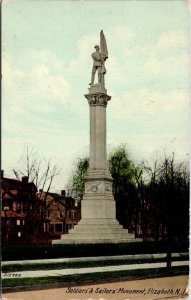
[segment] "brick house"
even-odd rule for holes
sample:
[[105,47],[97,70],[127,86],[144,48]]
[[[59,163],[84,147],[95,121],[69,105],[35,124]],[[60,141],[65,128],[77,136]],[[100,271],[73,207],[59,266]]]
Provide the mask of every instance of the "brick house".
[[59,238],[61,234],[65,233],[69,233],[68,232],[69,229],[74,227],[79,221],[81,216],[80,213],[80,208],[79,203],[77,206],[74,199],[70,197],[66,197],[65,195],[65,191],[63,190],[61,191],[61,195],[56,193],[46,192],[45,192],[41,190],[37,193],[37,197],[44,203],[44,214],[45,218],[49,221],[44,228],[44,232],[49,232],[50,234],[50,238]]
[[34,212],[34,208],[37,200],[36,195],[37,189],[34,183],[30,183],[27,176],[23,176],[21,181],[14,179],[8,178],[4,178],[2,170],[1,173],[1,195],[2,199],[1,208],[1,238],[2,242],[9,242],[7,243],[16,242],[21,242],[27,239],[31,235],[33,234],[33,220],[32,216]]
[[80,206],[76,204],[73,198],[65,196],[65,191],[61,191],[61,195],[55,193],[37,192],[37,188],[34,183],[28,181],[28,176],[23,176],[21,181],[16,179],[6,178],[3,175],[3,171],[1,171],[1,196],[2,200],[1,205],[1,239],[2,243],[50,243],[52,238],[59,238],[61,234],[68,233],[69,229],[74,227],[80,219]]

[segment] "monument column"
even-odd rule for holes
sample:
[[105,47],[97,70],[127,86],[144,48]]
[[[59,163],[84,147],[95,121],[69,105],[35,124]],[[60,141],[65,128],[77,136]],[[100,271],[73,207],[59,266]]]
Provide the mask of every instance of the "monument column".
[[[99,94],[95,95],[94,94],[92,95],[90,94],[85,96],[89,99],[88,100],[90,108],[90,169],[106,169],[106,107],[107,103],[99,103],[100,99],[99,98]],[[100,96],[104,97],[103,95]]]
[[107,165],[106,140],[106,110],[107,104],[111,97],[107,95],[106,89],[99,83],[95,84],[92,84],[89,90],[89,94],[84,95],[88,100],[90,112],[90,160],[89,169],[86,176],[85,181],[85,192],[82,203],[83,208],[82,211],[82,218],[89,219],[95,219],[96,215],[97,221],[95,222],[103,221],[103,218],[115,218],[115,205],[112,193],[112,182],[113,180],[109,172]]
[[[100,48],[97,44],[95,47],[96,51],[91,55],[94,61],[92,70],[92,74],[89,93],[84,96],[88,101],[90,112],[90,162],[89,167],[85,181],[85,192],[81,204],[81,220],[74,228],[69,231],[69,234],[62,235],[60,240],[53,241],[54,244],[64,243],[69,244],[74,244],[90,243],[94,244],[101,243],[115,243],[132,242],[135,238],[134,234],[131,234],[119,224],[116,218],[116,210],[115,203],[112,191],[112,184],[113,180],[107,166],[106,135],[106,109],[108,102],[111,98],[107,93],[104,82],[104,76],[106,72],[105,67],[105,62],[108,57],[106,42],[103,32],[101,30],[100,37]],[[98,83],[94,84],[94,80],[96,71],[98,74]]]
[[88,100],[89,105],[90,109],[90,173],[92,169],[93,170],[98,169],[106,171],[107,167],[106,138],[106,112],[107,102],[112,98],[103,92],[107,91],[99,84],[94,84],[89,90],[89,94],[85,95]]

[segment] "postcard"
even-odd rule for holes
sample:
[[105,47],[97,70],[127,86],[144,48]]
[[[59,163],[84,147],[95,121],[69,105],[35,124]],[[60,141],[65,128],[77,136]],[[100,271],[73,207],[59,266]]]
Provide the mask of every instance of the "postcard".
[[2,300],[55,299],[123,300],[132,299],[184,299],[189,297],[189,124],[190,66],[190,2],[185,0],[138,1],[38,0],[2,0],[2,119],[1,216]]

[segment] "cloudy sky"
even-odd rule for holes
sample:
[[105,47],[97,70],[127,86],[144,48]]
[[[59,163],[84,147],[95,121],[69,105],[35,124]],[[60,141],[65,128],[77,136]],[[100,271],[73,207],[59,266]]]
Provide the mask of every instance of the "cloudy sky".
[[103,28],[107,41],[109,54],[109,58],[106,63],[106,87],[112,98],[107,107],[107,136],[108,152],[122,143],[128,145],[130,156],[136,163],[144,159],[151,161],[158,157],[174,152],[178,161],[187,161],[189,150],[189,93],[190,45],[189,20],[190,14],[188,2],[183,0],[171,1],[100,1],[22,0],[4,0],[2,6],[2,66],[3,78],[2,101],[2,166],[6,176],[13,177],[12,169],[22,164],[21,159],[27,147],[52,160],[63,168],[63,173],[56,179],[54,190],[64,189],[67,184],[76,159],[87,154],[89,145],[89,107],[84,96],[88,91],[88,84],[90,80],[92,64],[91,54],[94,50],[94,45],[99,43],[99,33]]

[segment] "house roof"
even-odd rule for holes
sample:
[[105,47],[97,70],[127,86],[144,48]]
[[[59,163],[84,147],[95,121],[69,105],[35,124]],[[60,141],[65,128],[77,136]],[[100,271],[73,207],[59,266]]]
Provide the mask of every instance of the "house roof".
[[43,198],[43,196],[47,194],[47,198],[49,196],[53,198],[53,200],[54,200],[60,204],[64,206],[65,206],[71,203],[73,203],[76,201],[71,197],[67,197],[56,193],[50,192],[46,193],[45,191],[41,192],[38,192],[37,194],[38,198]]
[[6,177],[2,178],[1,183],[1,188],[3,189],[7,189],[7,188],[12,190],[16,190],[20,189],[27,188],[34,191],[37,191],[37,189],[34,183],[32,182],[24,182],[16,179],[8,178],[4,178]]
[[18,201],[18,197],[24,198],[23,197],[23,193],[26,192],[30,194],[31,196],[32,194],[35,195],[37,190],[37,189],[34,183],[20,181],[16,179],[6,178],[2,178],[1,183],[1,189],[2,201],[6,200],[17,199]]
[[53,197],[51,198],[57,199],[64,198],[62,199],[66,198],[56,193],[49,192],[43,191],[42,192],[38,192],[37,195],[39,196],[43,195],[41,196],[48,194],[46,195]]

